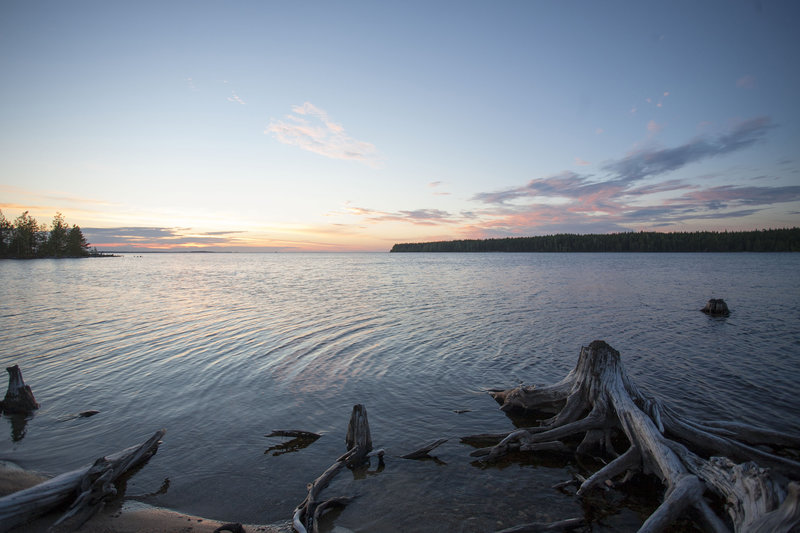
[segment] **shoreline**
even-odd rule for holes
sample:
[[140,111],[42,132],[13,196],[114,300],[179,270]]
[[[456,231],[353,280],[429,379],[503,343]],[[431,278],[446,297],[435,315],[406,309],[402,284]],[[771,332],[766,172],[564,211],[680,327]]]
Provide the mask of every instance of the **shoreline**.
[[[226,522],[215,520],[154,506],[122,496],[109,502],[80,528],[81,532],[94,533],[212,533]],[[12,461],[0,460],[0,497],[34,486],[50,478],[33,471],[24,469]],[[40,516],[29,522],[8,530],[9,532],[46,533],[52,525],[63,513],[63,509]],[[275,533],[292,533],[291,524],[288,518],[285,524],[242,524],[246,532]]]

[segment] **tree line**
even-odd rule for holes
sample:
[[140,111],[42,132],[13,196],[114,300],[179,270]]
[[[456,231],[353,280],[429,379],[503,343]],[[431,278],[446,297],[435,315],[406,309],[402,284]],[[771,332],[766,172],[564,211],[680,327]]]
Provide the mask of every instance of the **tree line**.
[[79,226],[75,225],[69,226],[65,221],[61,213],[56,214],[49,229],[46,225],[38,223],[26,210],[12,222],[6,219],[0,209],[0,258],[13,258],[20,259],[74,257],[86,257],[90,255],[89,246]]
[[731,232],[702,231],[694,232],[632,232],[605,234],[560,234],[530,237],[519,237],[395,244],[390,252],[796,252],[800,251],[800,228]]

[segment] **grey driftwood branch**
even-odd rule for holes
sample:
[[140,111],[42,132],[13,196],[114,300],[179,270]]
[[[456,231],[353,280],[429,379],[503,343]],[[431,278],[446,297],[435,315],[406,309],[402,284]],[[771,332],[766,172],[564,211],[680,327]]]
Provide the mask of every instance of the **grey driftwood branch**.
[[117,492],[113,484],[121,475],[138,465],[148,460],[157,450],[165,431],[161,429],[141,444],[98,459],[94,463],[63,474],[34,486],[0,498],[0,532],[5,532],[14,527],[71,502],[70,507],[66,512],[53,526],[57,526],[70,519],[76,529],[102,507],[104,498]]

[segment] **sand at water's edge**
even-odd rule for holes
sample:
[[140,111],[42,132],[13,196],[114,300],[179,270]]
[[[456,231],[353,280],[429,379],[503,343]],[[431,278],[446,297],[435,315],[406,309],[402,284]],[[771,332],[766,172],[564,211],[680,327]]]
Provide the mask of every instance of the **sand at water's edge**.
[[[223,524],[220,522],[156,507],[133,501],[126,501],[121,509],[101,511],[81,528],[80,532],[91,533],[210,533]],[[0,497],[35,485],[48,478],[33,472],[27,471],[12,462],[0,461]],[[42,517],[28,524],[12,529],[11,532],[44,533],[60,515],[54,513]],[[284,526],[244,525],[246,532],[277,533],[287,533],[292,530],[288,523]]]

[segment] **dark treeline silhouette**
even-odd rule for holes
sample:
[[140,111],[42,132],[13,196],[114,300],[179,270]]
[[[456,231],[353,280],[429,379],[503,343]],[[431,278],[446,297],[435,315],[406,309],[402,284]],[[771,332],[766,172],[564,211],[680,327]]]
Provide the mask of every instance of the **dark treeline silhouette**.
[[87,243],[81,230],[76,224],[69,228],[60,212],[55,215],[51,227],[39,223],[25,211],[12,222],[8,221],[0,210],[0,258],[13,258],[20,259],[66,257],[86,257],[90,255]]
[[731,232],[676,232],[670,233],[648,232],[633,232],[606,234],[561,234],[531,237],[524,237],[395,244],[390,252],[789,252],[800,252],[800,228]]

